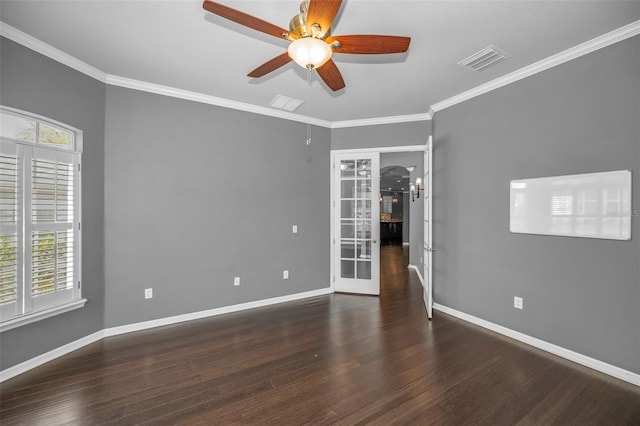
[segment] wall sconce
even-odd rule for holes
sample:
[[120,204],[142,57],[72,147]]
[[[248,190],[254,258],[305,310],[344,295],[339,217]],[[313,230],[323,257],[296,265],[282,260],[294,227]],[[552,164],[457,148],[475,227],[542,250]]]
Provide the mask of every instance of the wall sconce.
[[422,191],[425,189],[422,187],[422,183],[421,178],[417,178],[415,184],[412,184],[410,188],[411,195],[412,197],[412,201],[415,201],[416,198],[420,198],[420,191]]

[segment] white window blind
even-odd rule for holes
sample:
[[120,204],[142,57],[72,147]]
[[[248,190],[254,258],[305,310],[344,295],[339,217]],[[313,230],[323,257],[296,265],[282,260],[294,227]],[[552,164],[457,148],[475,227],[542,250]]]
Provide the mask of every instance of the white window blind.
[[7,119],[3,110],[2,123],[13,123],[9,133],[2,131],[0,162],[0,223],[2,227],[0,239],[0,321],[6,321],[44,311],[70,303],[80,298],[80,174],[79,167],[80,153],[73,151],[76,134],[55,124],[45,123],[31,117],[23,118],[12,112]]
[[1,146],[0,161],[0,289],[0,314],[3,318],[15,316],[18,312],[17,310],[19,273],[19,237],[18,233],[19,227],[19,204],[21,200],[19,194],[18,177],[20,173],[17,151],[17,146],[9,144],[3,142]]

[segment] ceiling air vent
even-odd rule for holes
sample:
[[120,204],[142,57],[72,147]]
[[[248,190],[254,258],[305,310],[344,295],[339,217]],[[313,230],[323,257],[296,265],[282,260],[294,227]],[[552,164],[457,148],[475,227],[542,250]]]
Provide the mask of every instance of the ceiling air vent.
[[288,97],[281,95],[276,95],[276,97],[271,101],[270,106],[275,108],[280,109],[291,112],[295,110],[301,105],[302,105],[304,101]]
[[474,71],[478,71],[503,60],[507,57],[506,53],[502,50],[494,45],[490,45],[457,63],[463,67]]

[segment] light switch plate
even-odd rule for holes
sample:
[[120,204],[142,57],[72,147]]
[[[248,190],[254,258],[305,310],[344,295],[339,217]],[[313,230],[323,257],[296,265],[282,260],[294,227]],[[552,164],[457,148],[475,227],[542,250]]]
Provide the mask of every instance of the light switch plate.
[[146,288],[144,291],[145,299],[149,299],[153,298],[153,289],[151,288]]
[[295,234],[299,233],[298,232],[298,227],[297,225],[293,225],[292,228],[292,232]]
[[288,270],[284,270],[283,273],[283,279],[285,279],[285,280],[289,278],[289,272]]

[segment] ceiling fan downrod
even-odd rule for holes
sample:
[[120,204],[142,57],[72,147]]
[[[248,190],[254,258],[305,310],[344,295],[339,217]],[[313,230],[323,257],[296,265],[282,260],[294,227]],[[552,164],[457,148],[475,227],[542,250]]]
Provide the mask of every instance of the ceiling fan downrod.
[[[294,34],[299,38],[313,37],[325,39],[329,34],[329,29],[324,30],[319,23],[314,23],[307,25],[307,20],[309,5],[309,0],[303,0],[300,4],[300,13],[296,15],[290,20],[289,27],[290,33]],[[324,32],[324,36],[318,37]]]

